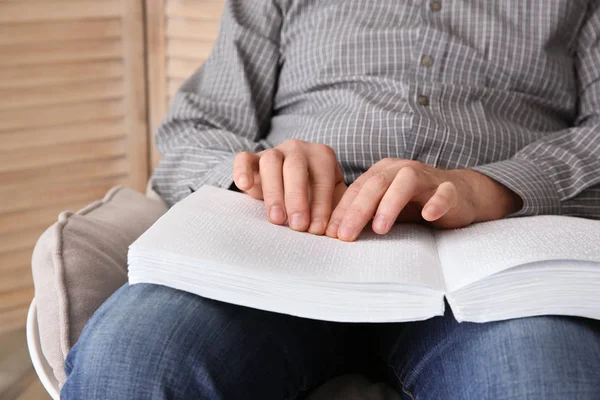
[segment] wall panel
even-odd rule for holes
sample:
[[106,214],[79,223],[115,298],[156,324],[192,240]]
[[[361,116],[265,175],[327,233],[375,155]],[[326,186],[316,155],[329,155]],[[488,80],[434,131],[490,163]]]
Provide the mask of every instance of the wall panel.
[[0,332],[24,327],[26,309],[32,295],[31,266],[31,252],[38,237],[56,218],[60,211],[69,209],[74,211],[95,200],[102,198],[111,187],[120,184],[143,192],[148,178],[148,143],[144,24],[144,0],[2,0],[0,6]]

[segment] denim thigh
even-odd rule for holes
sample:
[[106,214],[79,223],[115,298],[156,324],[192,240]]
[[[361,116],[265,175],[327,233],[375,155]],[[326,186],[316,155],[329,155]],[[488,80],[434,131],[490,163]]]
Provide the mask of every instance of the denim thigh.
[[68,377],[61,394],[66,399],[292,399],[344,370],[346,363],[344,359],[348,326],[288,316],[214,301],[160,285],[138,284],[130,286],[126,284],[105,302],[89,321],[80,338],[67,357],[65,369]]
[[375,333],[378,343],[378,353],[386,363],[392,382],[406,399],[482,400],[486,399],[545,400],[562,399],[595,400],[600,399],[600,321],[572,317],[546,316],[501,321],[481,324],[456,321],[448,309],[445,316],[419,322],[378,326]]

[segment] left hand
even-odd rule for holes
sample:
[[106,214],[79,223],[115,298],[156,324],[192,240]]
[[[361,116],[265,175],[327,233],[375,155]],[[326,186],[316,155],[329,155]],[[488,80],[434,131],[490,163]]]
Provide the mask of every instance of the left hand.
[[415,222],[424,220],[439,228],[460,228],[476,222],[498,219],[521,209],[521,200],[519,196],[498,182],[482,174],[472,170],[441,170],[416,161],[400,159],[385,159],[375,164],[348,187],[339,203],[332,213],[326,232],[327,236],[336,237],[345,241],[354,241],[370,220],[374,217],[372,227],[377,234],[386,234],[396,221]]

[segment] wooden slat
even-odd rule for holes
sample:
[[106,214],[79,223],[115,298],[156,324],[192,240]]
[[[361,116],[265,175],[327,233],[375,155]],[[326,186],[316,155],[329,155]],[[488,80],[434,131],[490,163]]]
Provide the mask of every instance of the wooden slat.
[[213,43],[218,33],[219,26],[219,22],[216,18],[215,20],[201,21],[185,18],[169,18],[167,22],[166,34],[169,38],[176,39],[188,39],[204,41]]
[[[116,38],[121,38],[121,24],[118,18],[107,19],[84,21],[84,20],[52,22],[11,24],[0,25],[0,45],[14,44],[45,43],[52,41],[85,40]],[[0,4],[0,11],[2,7]]]
[[194,60],[200,63],[203,60],[207,59],[212,51],[213,43],[206,41],[187,40],[173,39],[169,39],[167,42],[166,53],[168,57],[178,58],[188,60]]
[[167,78],[186,79],[189,77],[203,64],[205,60],[194,61],[172,58],[168,60],[167,67]]
[[[16,194],[10,199],[2,199],[7,196],[3,194],[0,198],[0,213],[10,213],[62,204],[69,204],[80,201],[91,199],[101,199],[111,187],[121,185],[125,185],[129,182],[127,176],[92,180],[85,182],[77,182],[73,184],[62,184],[50,185],[46,187],[31,187],[22,193]],[[27,231],[8,234],[0,234],[0,252],[21,249],[29,243],[34,243],[36,238],[31,241],[24,240],[27,238],[31,239],[32,232]],[[38,237],[41,232],[36,230]],[[23,237],[17,238],[17,234]]]
[[9,252],[28,249],[32,249],[37,240],[45,228],[41,227],[37,227],[35,228],[24,231],[7,234],[0,232],[0,253]]
[[38,168],[46,168],[51,166],[69,164],[79,161],[104,159],[108,158],[121,156],[125,154],[126,147],[126,142],[124,138],[115,138],[106,140],[81,142],[19,150],[3,154],[0,163],[0,173],[24,170]]
[[112,60],[121,58],[123,49],[121,40],[117,39],[106,39],[104,40],[89,40],[62,42],[40,43],[8,45],[0,46],[0,67],[8,67],[30,65],[34,65],[42,63],[49,64],[78,62],[96,60]]
[[112,101],[92,102],[79,104],[67,105],[49,106],[41,108],[27,108],[12,110],[0,110],[0,139],[3,131],[25,130],[91,121],[95,120],[117,118],[124,116],[124,106],[122,100],[110,100]]
[[[8,252],[0,254],[0,270],[4,278],[6,276],[5,272],[11,269],[25,265],[30,264],[32,256],[33,246],[31,248],[16,251]],[[0,291],[0,308],[5,307],[7,303],[6,296],[1,289]]]
[[160,159],[160,155],[154,143],[154,136],[167,111],[164,99],[166,95],[166,53],[165,20],[164,0],[145,0],[146,16],[146,32],[147,54],[146,64],[147,74],[148,106],[148,112],[149,128],[148,137],[151,150],[150,153],[151,160],[150,169],[154,170],[157,166]]
[[[34,288],[31,286],[18,289],[0,293],[0,304],[4,307],[12,305],[29,305],[29,304],[34,296]],[[31,258],[31,253],[28,257]]]
[[[120,176],[128,172],[128,160],[122,151],[116,150],[117,156],[110,155],[110,145],[107,145],[109,154],[106,158],[102,158],[91,160],[77,160],[73,162],[65,163],[61,160],[62,164],[54,165],[43,168],[43,174],[40,174],[40,170],[36,168],[0,173],[0,193],[7,192],[14,190],[20,190],[27,185],[46,185],[64,182],[71,182],[84,181],[101,177]],[[99,149],[104,150],[101,146]]]
[[[28,288],[32,287],[33,283],[31,264],[31,258],[33,247],[29,247],[28,251],[22,250],[17,253],[25,255],[20,259],[18,264],[4,265],[0,270],[2,272],[3,278],[0,282],[0,292],[11,291],[19,289]],[[7,307],[0,306],[0,313],[4,311]]]
[[[0,313],[0,334],[11,332],[16,330],[24,328],[26,324],[26,318],[29,305],[14,308],[4,311]],[[27,354],[27,349],[24,349],[24,354]]]
[[85,83],[63,84],[64,85],[24,88],[0,89],[0,99],[4,99],[0,104],[0,109],[6,109],[48,105],[53,105],[112,99],[119,99],[124,97],[124,82],[119,79],[114,80],[100,81]]
[[81,209],[87,205],[99,199],[91,198],[67,204],[58,204],[47,207],[4,214],[0,214],[0,224],[3,228],[2,231],[6,233],[25,231],[41,227],[47,227],[56,222],[59,214],[63,211],[67,210],[75,212]]
[[224,7],[224,1],[207,0],[203,1],[193,0],[168,0],[166,4],[166,15],[169,17],[175,17],[196,19],[205,20],[219,20]]
[[123,9],[123,40],[125,73],[125,122],[127,135],[126,149],[129,162],[129,177],[128,186],[141,192],[145,189],[149,174],[148,140],[147,129],[146,92],[144,30],[144,9],[142,1],[123,1],[122,5]]
[[7,344],[6,354],[0,358],[0,398],[4,400],[14,400],[34,378],[34,373],[27,349],[25,330],[19,330],[13,333],[6,333],[1,336],[2,342]]
[[[92,120],[88,122],[45,128],[30,130],[12,131],[0,133],[0,153],[3,151],[11,151],[28,148],[60,144],[112,138],[125,136],[125,130],[124,123],[122,118],[106,120]],[[0,177],[0,186],[2,181]]]
[[[3,346],[0,346],[0,360],[4,360],[10,357],[11,354],[13,354],[21,348],[26,347],[26,334],[24,330],[20,332],[13,332],[9,334],[1,335],[0,340]],[[0,361],[0,366],[2,365],[3,361]]]
[[39,379],[34,379],[34,381],[29,384],[18,396],[15,400],[52,400],[48,393],[47,393]]
[[124,77],[124,67],[122,62],[119,58],[118,60],[98,61],[80,63],[49,65],[35,65],[5,68],[0,68],[0,88],[15,88],[30,87],[37,88],[43,85],[51,85],[66,84],[80,82],[90,82]]
[[12,2],[0,3],[0,23],[16,23],[29,22],[86,19],[114,17],[118,17],[121,13],[120,0],[106,0],[102,2],[94,1],[79,0],[77,1],[40,1],[33,4],[29,2]]
[[176,93],[184,82],[184,79],[169,79],[168,84],[168,96],[172,98]]
[[[12,290],[0,292],[0,309],[4,309],[22,306],[28,306],[31,301],[34,295],[33,286],[33,282],[30,282],[30,284],[24,287]],[[31,254],[29,254],[29,258],[31,259]]]

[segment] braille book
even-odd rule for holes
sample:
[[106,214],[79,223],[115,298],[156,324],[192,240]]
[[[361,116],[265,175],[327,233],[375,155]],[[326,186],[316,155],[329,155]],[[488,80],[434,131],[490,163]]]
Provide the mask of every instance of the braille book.
[[443,314],[446,300],[457,320],[480,322],[548,314],[569,315],[600,319],[600,221],[560,216],[542,216],[515,218],[475,224],[464,229],[437,230],[418,224],[396,224],[388,234],[379,236],[367,228],[354,243],[292,230],[286,226],[273,225],[268,221],[263,203],[244,194],[208,186],[204,186],[174,206],[137,240],[129,248],[129,283],[134,284],[145,282],[164,285],[213,299],[269,311],[322,320],[353,322],[394,322],[420,320]]

